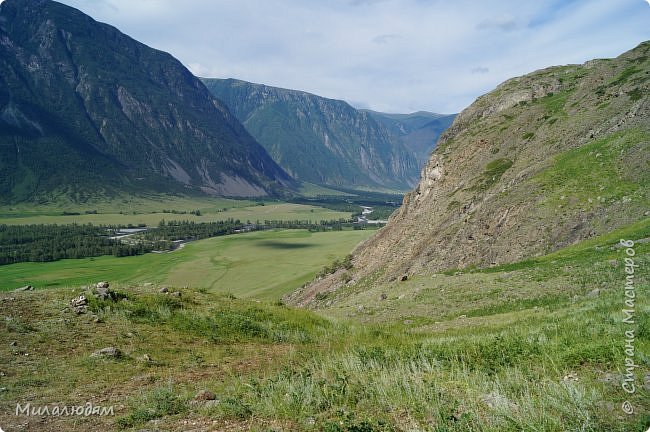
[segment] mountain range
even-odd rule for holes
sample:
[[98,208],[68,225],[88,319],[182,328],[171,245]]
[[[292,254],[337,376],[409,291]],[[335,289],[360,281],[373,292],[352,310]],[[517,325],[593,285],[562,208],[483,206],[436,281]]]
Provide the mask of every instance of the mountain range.
[[142,44],[109,25],[97,22],[78,10],[50,0],[7,0],[0,5],[0,201],[6,203],[28,200],[47,202],[61,195],[78,202],[126,193],[174,192],[247,197],[292,194],[300,181],[350,189],[409,190],[416,182],[424,157],[431,149],[447,118],[428,114],[399,117],[357,110],[346,103],[305,93],[232,80],[197,79],[173,56]]
[[413,114],[393,115],[355,109],[344,101],[330,99],[300,91],[285,89],[233,79],[209,79],[202,79],[208,89],[218,98],[224,102],[252,135],[263,145],[277,163],[295,178],[307,182],[337,187],[407,190],[414,186],[424,162],[432,149],[439,134],[450,124],[454,117],[422,112]]
[[76,9],[48,0],[7,0],[0,5],[0,173],[0,198],[5,202],[33,199],[48,199],[61,194],[79,200],[126,191],[189,191],[231,196],[262,196],[276,193],[292,186],[293,180],[271,158],[222,103],[213,97],[201,82],[171,55],[151,48],[130,38],[113,27],[96,21]]
[[415,157],[419,167],[423,167],[427,161],[436,144],[439,137],[452,123],[456,115],[454,114],[447,115],[421,111],[408,114],[395,114],[383,113],[370,110],[363,110],[370,114],[375,120],[384,125],[395,138],[401,140],[406,147]]
[[252,135],[263,145],[277,163],[295,178],[299,180],[322,185],[339,187],[407,190],[414,185],[421,168],[412,152],[369,113],[357,110],[344,101],[329,99],[300,91],[279,88],[232,79],[203,79],[204,85],[218,98],[224,102]]

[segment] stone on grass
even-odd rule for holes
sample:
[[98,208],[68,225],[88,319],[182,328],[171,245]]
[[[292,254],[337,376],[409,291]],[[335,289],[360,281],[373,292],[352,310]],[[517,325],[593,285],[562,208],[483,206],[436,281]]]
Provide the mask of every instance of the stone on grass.
[[596,288],[597,289],[594,289],[587,294],[587,297],[591,298],[599,296],[600,292],[600,289]]
[[107,285],[100,286],[100,284],[97,284],[96,288],[94,290],[93,295],[97,298],[101,300],[109,300],[113,301],[117,300],[117,297],[113,291],[108,288],[108,283],[104,283]]
[[79,315],[87,312],[87,309],[88,301],[85,295],[82,294],[77,297],[73,298],[70,302],[70,305],[73,311],[74,312]]
[[122,355],[121,351],[117,348],[113,347],[107,347],[96,351],[91,354],[91,357],[112,358],[118,358],[122,356]]
[[34,290],[33,286],[29,285],[27,285],[22,287],[21,287],[14,290],[15,292],[26,291],[32,291]]
[[216,400],[216,395],[212,392],[208,390],[201,390],[195,395],[194,400],[197,401],[201,401]]

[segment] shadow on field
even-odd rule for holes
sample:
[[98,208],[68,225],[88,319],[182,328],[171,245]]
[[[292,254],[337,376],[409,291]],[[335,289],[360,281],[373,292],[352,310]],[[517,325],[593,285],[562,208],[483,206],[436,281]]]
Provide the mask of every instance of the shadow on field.
[[313,247],[316,245],[305,243],[288,243],[279,241],[267,240],[266,241],[262,241],[258,243],[259,246],[267,248],[276,249],[283,249],[287,250],[296,249],[300,249]]

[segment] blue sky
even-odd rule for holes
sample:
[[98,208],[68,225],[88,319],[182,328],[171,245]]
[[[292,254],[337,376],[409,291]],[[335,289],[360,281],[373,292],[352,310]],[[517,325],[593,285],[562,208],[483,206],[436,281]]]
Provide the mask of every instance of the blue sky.
[[457,112],[506,79],[552,65],[581,63],[592,58],[613,57],[650,38],[650,5],[647,0],[523,0],[517,1],[411,0],[139,0],[62,0],[99,20],[115,26],[125,33],[153,47],[170,52],[198,76],[223,78],[232,77],[255,82],[307,91],[324,96],[348,101],[355,106],[389,112],[408,112],[423,110],[445,113]]

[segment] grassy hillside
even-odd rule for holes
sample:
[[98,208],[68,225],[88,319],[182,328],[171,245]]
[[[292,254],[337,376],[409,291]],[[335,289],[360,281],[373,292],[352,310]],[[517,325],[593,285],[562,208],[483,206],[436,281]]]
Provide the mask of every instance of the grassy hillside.
[[[146,430],[297,431],[574,431],[643,432],[650,426],[649,365],[641,354],[633,374],[638,388],[633,396],[621,390],[625,360],[622,316],[625,248],[616,247],[615,235],[637,240],[649,236],[646,223],[536,260],[474,272],[443,274],[395,283],[371,292],[352,309],[336,300],[327,314],[352,317],[348,320],[326,318],[277,304],[236,299],[203,289],[186,288],[179,298],[137,284],[115,285],[116,292],[127,299],[114,302],[91,298],[88,314],[76,316],[64,307],[80,290],[71,288],[20,293],[0,293],[3,311],[0,351],[3,390],[0,394],[0,423],[10,431],[22,424],[29,430]],[[114,416],[14,417],[15,401],[29,401],[33,404],[114,406]],[[635,278],[636,305],[634,346],[638,354],[650,349],[650,283],[644,271]],[[636,262],[641,269],[648,266],[648,243],[635,243]],[[120,358],[93,358],[90,353],[110,345],[122,350]],[[214,392],[215,401],[194,401],[200,389]],[[627,400],[635,414],[624,414],[621,407]]]
[[[404,197],[404,204],[382,231],[359,249],[354,259],[357,270],[352,277],[356,281],[374,276],[394,281],[404,275],[425,276],[448,269],[487,268],[534,258],[641,221],[650,216],[650,115],[647,90],[650,77],[650,42],[645,42],[616,58],[590,61],[584,64],[552,67],[506,81],[476,101],[456,117],[453,124],[442,136],[438,146],[425,167],[419,185]],[[345,286],[346,281],[331,277],[317,282],[308,293],[331,291]]]
[[297,230],[259,232],[208,239],[187,244],[184,248],[168,253],[118,258],[110,256],[43,263],[24,263],[2,266],[0,274],[0,292],[29,284],[38,288],[86,285],[98,280],[110,280],[130,284],[152,283],[156,286],[165,285],[208,289],[215,292],[230,293],[240,297],[252,297],[268,299],[276,299],[296,289],[313,278],[316,273],[336,259],[341,259],[359,243],[369,237],[374,231],[369,230],[314,233]]

